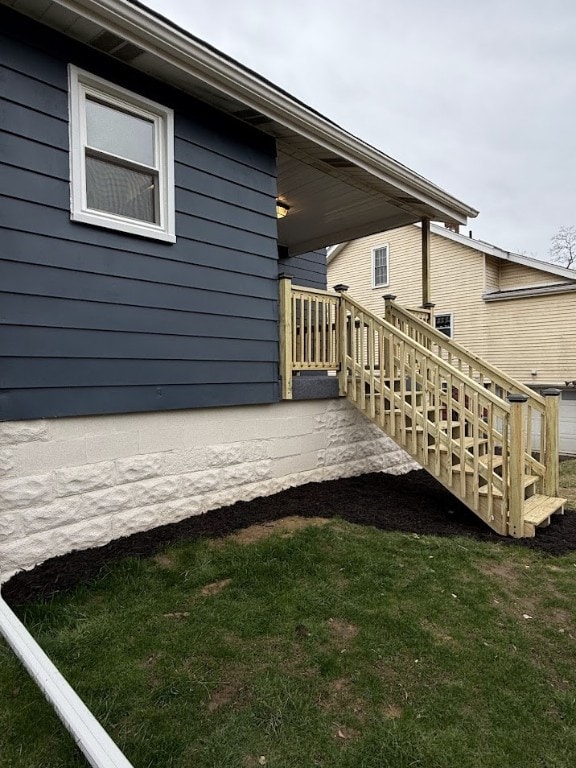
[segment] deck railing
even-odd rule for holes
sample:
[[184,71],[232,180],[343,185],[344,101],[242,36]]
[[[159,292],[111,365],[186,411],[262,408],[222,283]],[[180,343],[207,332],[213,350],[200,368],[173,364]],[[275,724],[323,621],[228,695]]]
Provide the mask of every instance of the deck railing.
[[[465,490],[467,472],[482,481],[487,498],[486,509],[492,509],[492,494],[496,493],[510,516],[510,524],[517,536],[522,526],[523,477],[528,474],[538,477],[541,491],[551,496],[558,496],[558,397],[544,398],[456,343],[392,300],[387,301],[384,320],[354,301],[343,289],[339,293],[292,286],[290,278],[282,278],[280,292],[282,397],[291,399],[292,373],[296,371],[321,370],[338,372],[340,393],[353,401],[425,466],[447,473],[449,488]],[[537,458],[532,453],[535,432],[538,436]],[[477,502],[481,492],[477,481],[473,494]]]

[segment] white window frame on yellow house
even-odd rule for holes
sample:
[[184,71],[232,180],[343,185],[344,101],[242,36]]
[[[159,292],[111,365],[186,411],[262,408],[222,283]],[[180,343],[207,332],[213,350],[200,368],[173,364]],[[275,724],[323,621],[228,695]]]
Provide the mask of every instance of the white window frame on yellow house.
[[[168,242],[175,242],[174,159],[174,123],[172,110],[69,64],[70,169],[71,187],[71,220]],[[146,191],[152,190],[152,220],[100,208],[89,205],[87,159],[96,160],[113,168],[133,173],[133,178],[151,179]],[[109,108],[125,117],[148,123],[152,134],[152,160],[148,162],[137,159],[138,151],[130,158],[109,148],[90,146],[88,140],[87,115],[87,101]]]
[[[372,248],[371,257],[372,283],[372,288],[380,288],[387,287],[390,283],[390,251],[388,243]],[[378,251],[385,251],[385,258],[386,280],[385,282],[377,282],[376,272],[377,268],[382,268],[382,265],[376,265],[376,255]]]
[[454,338],[454,312],[435,312],[434,317],[434,325],[435,329],[443,333],[445,332],[438,326],[438,318],[444,318],[446,317],[450,319],[449,326],[450,333],[445,335],[449,338]]

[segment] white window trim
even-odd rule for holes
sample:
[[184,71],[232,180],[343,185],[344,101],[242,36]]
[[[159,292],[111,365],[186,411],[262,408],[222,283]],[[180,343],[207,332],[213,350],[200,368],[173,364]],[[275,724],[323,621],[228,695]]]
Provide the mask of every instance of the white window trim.
[[444,334],[447,338],[454,339],[454,313],[451,311],[434,311],[434,329],[438,331],[444,333],[436,327],[436,318],[439,316],[450,316],[450,329],[451,333],[448,335]]
[[[175,242],[174,161],[174,122],[172,110],[69,64],[69,116],[70,140],[71,220],[168,242]],[[158,186],[159,224],[141,221],[120,215],[88,208],[86,190],[85,157],[86,115],[84,104],[86,94],[95,94],[105,103],[122,107],[155,123],[155,149],[158,160]]]
[[[388,287],[390,283],[390,251],[389,244],[384,244],[372,248],[371,257],[371,283],[373,289]],[[383,283],[376,283],[375,278],[376,271],[375,256],[376,250],[386,249],[387,277],[387,281]]]

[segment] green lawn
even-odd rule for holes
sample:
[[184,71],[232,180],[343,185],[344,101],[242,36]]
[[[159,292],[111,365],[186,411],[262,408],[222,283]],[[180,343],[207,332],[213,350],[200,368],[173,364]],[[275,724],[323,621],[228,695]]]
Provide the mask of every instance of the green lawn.
[[[573,767],[576,753],[576,554],[554,558],[515,546],[383,532],[338,521],[304,527],[288,521],[217,542],[202,541],[173,547],[148,560],[130,559],[111,565],[93,585],[21,611],[22,619],[137,768],[237,768],[265,765],[275,768],[409,768],[554,768]],[[0,765],[4,768],[68,768],[87,765],[35,687],[5,645],[0,643]]]

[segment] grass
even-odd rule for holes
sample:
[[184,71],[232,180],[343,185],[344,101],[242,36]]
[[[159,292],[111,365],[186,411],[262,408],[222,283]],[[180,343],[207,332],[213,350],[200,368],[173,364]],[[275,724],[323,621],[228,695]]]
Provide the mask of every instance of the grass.
[[[95,583],[45,604],[30,605],[21,611],[21,618],[137,768],[239,768],[262,765],[278,768],[321,766],[333,768],[454,768],[569,768],[576,753],[576,605],[573,598],[576,579],[576,554],[552,558],[531,550],[458,538],[448,539],[389,533],[333,521],[318,526],[272,525],[219,542],[202,541],[174,546],[150,560],[128,559],[110,566]],[[78,768],[86,763],[30,679],[4,644],[0,644],[0,765],[4,768]],[[563,464],[563,483],[576,484],[576,461]]]

